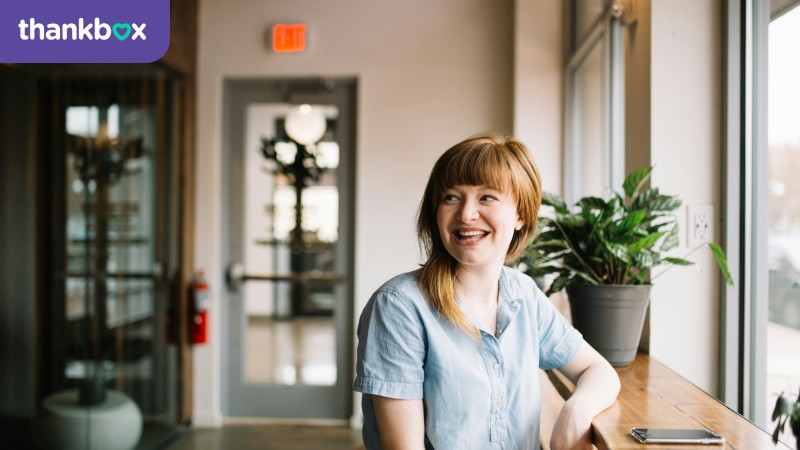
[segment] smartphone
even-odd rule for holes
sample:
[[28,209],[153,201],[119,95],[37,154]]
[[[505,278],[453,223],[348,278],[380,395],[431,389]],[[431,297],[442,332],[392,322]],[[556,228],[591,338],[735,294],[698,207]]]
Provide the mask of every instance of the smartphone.
[[707,429],[666,429],[644,428],[632,428],[630,434],[641,443],[649,443],[704,444],[725,444],[725,439],[716,433]]

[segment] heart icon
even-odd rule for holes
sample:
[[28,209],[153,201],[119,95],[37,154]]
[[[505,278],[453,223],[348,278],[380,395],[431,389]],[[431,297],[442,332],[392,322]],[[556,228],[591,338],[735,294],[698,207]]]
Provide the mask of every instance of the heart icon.
[[[131,31],[131,25],[127,23],[115,23],[112,28],[113,33],[120,41],[124,41],[130,35]],[[124,32],[120,32],[120,30],[124,30]]]

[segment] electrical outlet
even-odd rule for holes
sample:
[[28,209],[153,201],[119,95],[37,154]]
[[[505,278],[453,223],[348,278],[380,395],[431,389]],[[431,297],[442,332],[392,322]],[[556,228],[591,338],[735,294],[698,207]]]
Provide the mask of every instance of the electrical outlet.
[[711,241],[713,233],[714,215],[713,205],[709,204],[688,205],[687,218],[688,222],[687,227],[687,243],[688,247],[695,247]]

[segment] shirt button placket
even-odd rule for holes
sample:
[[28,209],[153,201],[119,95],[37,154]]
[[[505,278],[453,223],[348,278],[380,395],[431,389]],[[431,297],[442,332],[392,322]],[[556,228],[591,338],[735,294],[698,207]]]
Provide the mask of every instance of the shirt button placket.
[[491,440],[494,444],[498,444],[506,440],[506,415],[503,403],[503,397],[506,390],[501,355],[498,341],[493,337],[486,336],[484,339],[484,358],[489,368],[488,372],[491,392],[491,404],[490,435]]

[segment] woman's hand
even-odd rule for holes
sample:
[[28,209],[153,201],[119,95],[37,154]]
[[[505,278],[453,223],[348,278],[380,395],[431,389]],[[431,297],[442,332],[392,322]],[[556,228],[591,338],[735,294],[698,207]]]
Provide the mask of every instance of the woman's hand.
[[613,404],[620,389],[620,382],[617,373],[605,359],[584,341],[575,356],[565,365],[559,369],[576,385],[575,391],[561,410],[554,426],[551,442],[552,450],[592,449],[591,422],[595,416]]

